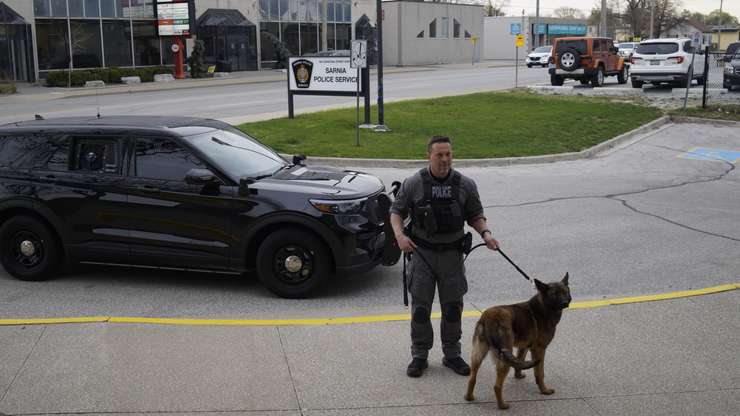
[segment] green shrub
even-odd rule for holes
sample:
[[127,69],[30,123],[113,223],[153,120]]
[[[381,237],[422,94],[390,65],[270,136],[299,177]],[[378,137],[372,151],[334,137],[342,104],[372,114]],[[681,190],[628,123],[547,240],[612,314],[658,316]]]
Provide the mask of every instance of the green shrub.
[[[107,84],[114,83],[121,83],[121,77],[135,76],[139,76],[142,82],[153,82],[155,74],[174,74],[174,68],[165,66],[158,67],[132,68],[117,68],[117,67],[86,70],[82,71],[72,71],[71,82],[73,87],[84,86],[86,81],[101,80]],[[48,73],[46,81],[47,86],[54,87],[67,87],[69,71],[64,70],[62,71],[54,71]]]
[[67,75],[67,71],[56,71],[54,72],[49,72],[46,79],[47,86],[52,87],[66,87],[68,78]]
[[17,90],[14,84],[4,84],[0,83],[0,95],[3,94],[13,94],[17,92]]
[[109,72],[109,79],[111,83],[121,83],[121,79],[122,75],[121,70],[118,68],[113,67],[108,70]]

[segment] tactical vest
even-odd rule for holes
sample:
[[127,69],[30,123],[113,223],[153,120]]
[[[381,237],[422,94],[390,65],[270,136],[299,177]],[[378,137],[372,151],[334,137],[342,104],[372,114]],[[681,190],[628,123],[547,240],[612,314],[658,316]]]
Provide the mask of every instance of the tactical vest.
[[445,183],[440,183],[434,179],[427,168],[423,168],[420,172],[424,188],[424,197],[422,201],[416,203],[413,209],[416,225],[425,230],[428,235],[453,233],[461,231],[464,226],[464,217],[462,208],[459,201],[461,174],[453,170],[451,179]]

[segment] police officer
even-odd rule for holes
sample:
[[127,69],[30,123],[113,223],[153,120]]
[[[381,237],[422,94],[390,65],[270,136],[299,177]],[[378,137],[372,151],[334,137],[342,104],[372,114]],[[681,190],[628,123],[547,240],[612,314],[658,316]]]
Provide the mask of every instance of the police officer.
[[[409,267],[408,289],[412,297],[411,344],[412,360],[407,369],[408,377],[420,377],[427,366],[428,351],[432,348],[434,336],[430,316],[436,288],[438,288],[442,314],[440,326],[444,365],[461,375],[469,375],[470,367],[460,356],[461,320],[463,308],[463,295],[468,291],[463,261],[464,222],[466,222],[480,234],[489,249],[496,250],[498,245],[487,225],[477,188],[473,181],[452,168],[452,144],[450,138],[445,136],[433,136],[427,145],[429,165],[405,180],[391,208],[391,224],[400,249],[407,253],[413,253]],[[403,221],[407,216],[411,216],[410,236],[405,233]]]

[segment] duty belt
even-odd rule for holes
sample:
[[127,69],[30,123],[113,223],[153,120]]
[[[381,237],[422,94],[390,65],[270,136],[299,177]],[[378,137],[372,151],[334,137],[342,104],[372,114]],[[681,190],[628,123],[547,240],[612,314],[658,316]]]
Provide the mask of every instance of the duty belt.
[[415,236],[410,237],[414,243],[418,246],[422,248],[430,250],[439,252],[444,251],[454,250],[462,252],[464,251],[464,243],[465,237],[459,239],[453,242],[447,243],[436,243],[425,240]]

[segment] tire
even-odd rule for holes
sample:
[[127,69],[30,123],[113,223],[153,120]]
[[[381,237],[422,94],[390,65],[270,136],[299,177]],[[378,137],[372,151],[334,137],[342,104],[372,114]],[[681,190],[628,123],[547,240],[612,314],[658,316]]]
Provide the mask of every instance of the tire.
[[532,64],[527,64],[527,66],[528,68],[532,68]]
[[560,68],[566,71],[571,72],[579,68],[581,56],[579,52],[575,49],[567,49],[561,53],[558,57]]
[[[331,271],[330,252],[320,239],[306,231],[291,229],[282,229],[272,233],[263,241],[258,250],[257,255],[256,268],[259,279],[268,289],[277,295],[286,298],[304,298],[323,284],[327,279]],[[288,263],[291,259],[297,270],[288,270]]]
[[628,68],[625,64],[622,69],[618,74],[617,76],[618,84],[624,84],[626,83],[629,76],[628,72]]
[[643,81],[633,80],[631,80],[631,84],[633,88],[642,88],[644,83]]
[[603,87],[604,83],[604,77],[605,79],[604,71],[603,67],[598,67],[597,71],[594,75],[591,81],[593,87]]
[[588,85],[590,82],[590,80],[588,79],[579,79],[580,84],[583,85]]
[[62,255],[61,247],[54,232],[46,224],[30,216],[17,216],[6,221],[0,229],[0,261],[7,272],[20,280],[31,281],[42,281],[51,278],[57,270],[61,261]]
[[560,76],[556,75],[551,75],[551,85],[554,86],[562,86],[564,82],[564,78]]
[[701,78],[697,78],[697,83],[699,86],[703,86],[705,83],[705,77],[699,77]]

